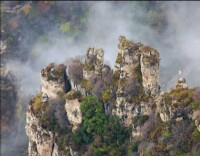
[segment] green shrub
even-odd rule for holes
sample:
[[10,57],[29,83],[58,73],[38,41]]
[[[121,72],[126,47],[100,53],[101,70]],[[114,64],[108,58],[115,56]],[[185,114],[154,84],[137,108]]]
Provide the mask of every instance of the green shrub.
[[105,150],[102,148],[96,148],[94,151],[94,156],[101,156],[105,154]]
[[[55,65],[54,63],[50,63],[45,69],[44,68],[42,73],[44,77],[45,76],[50,80],[58,80],[60,78],[64,78],[65,70],[65,65],[63,64]],[[52,73],[51,70],[51,69],[54,69]]]
[[122,62],[122,54],[120,53],[119,52],[117,58],[116,63],[117,63],[121,64]]
[[92,89],[91,83],[87,80],[83,78],[80,83],[82,87],[83,87],[89,91],[93,90]]
[[127,40],[123,40],[122,43],[122,47],[126,49],[130,47],[131,45],[129,41]]
[[193,137],[198,140],[199,144],[200,142],[200,133],[196,128],[192,134]]
[[194,101],[192,102],[191,102],[189,106],[193,109],[200,109],[200,102],[196,102]]
[[57,124],[56,121],[56,119],[53,114],[51,117],[50,117],[45,114],[44,114],[40,120],[42,124],[42,127],[51,131],[54,131]]
[[142,79],[141,66],[139,65],[135,68],[134,72],[134,76],[138,81],[141,85],[142,83]]
[[116,88],[117,88],[119,79],[120,77],[120,71],[118,71],[120,70],[116,71],[113,73],[112,80],[112,85]]
[[125,142],[129,137],[131,133],[131,129],[129,129],[125,128],[122,124],[122,120],[117,116],[115,115],[111,115],[111,117],[110,115],[104,131],[104,139],[106,146],[109,146],[113,148],[111,149],[116,148],[118,148],[125,143]]
[[104,102],[105,102],[110,99],[112,98],[112,94],[110,90],[111,89],[107,89],[104,93],[102,97],[103,101]]
[[91,71],[95,69],[95,68],[94,64],[84,64],[83,68],[86,70],[87,70]]
[[196,152],[191,156],[199,156],[200,155],[200,151],[198,151]]
[[64,149],[64,155],[67,156],[71,156],[70,151],[69,149]]
[[43,103],[42,100],[42,93],[38,93],[40,94],[36,94],[32,101],[32,106],[33,110],[36,114],[37,115],[41,115],[42,111],[46,110],[46,109],[49,105],[49,103]]
[[65,94],[64,97],[64,98],[69,100],[78,99],[80,101],[82,101],[83,96],[82,95],[80,91],[71,90],[71,91]]
[[166,105],[171,105],[172,103],[172,98],[170,94],[171,93],[165,92],[167,93],[164,93],[163,97]]
[[88,144],[93,145],[94,150],[93,155],[103,155],[101,154],[108,155],[118,154],[121,152],[121,148],[120,148],[130,136],[130,131],[122,125],[122,123],[121,119],[117,116],[112,115],[110,116],[105,116],[103,108],[103,104],[99,102],[98,98],[90,95],[90,96],[85,97],[82,102],[80,107],[83,114],[83,122],[81,126],[75,131],[74,136],[73,138],[75,142],[79,147],[84,143]]
[[193,98],[193,91],[191,89],[187,88],[175,88],[173,89],[169,92],[164,94],[163,96],[165,103],[165,104],[170,105],[172,105],[172,100],[173,98],[173,101],[177,101],[173,104],[174,107],[182,106],[187,107],[193,108],[191,109],[196,109],[200,108],[200,104],[199,102],[195,102]]
[[130,146],[132,152],[138,152],[138,146],[139,142],[132,142]]
[[71,31],[71,22],[67,22],[65,23],[60,25],[60,29],[63,33],[67,33]]
[[148,46],[143,46],[140,48],[142,52],[147,53],[151,51],[156,52],[154,53],[158,53],[158,51],[150,46],[146,45]]
[[55,74],[57,79],[63,76],[64,74],[65,67],[64,64],[60,64],[56,66],[55,65],[54,70]]
[[169,131],[165,129],[163,131],[162,129],[162,134],[160,134],[164,137],[171,137],[172,135],[173,134]]

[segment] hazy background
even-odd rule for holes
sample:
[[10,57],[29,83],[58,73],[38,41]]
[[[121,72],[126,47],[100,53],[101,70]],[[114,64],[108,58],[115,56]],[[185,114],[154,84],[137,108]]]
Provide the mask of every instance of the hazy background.
[[[62,63],[68,58],[78,55],[83,55],[88,48],[92,46],[99,46],[103,48],[105,52],[105,60],[109,61],[111,66],[113,67],[117,55],[118,35],[125,35],[128,39],[144,43],[158,49],[161,58],[160,73],[161,90],[167,90],[173,86],[178,78],[178,71],[181,70],[182,76],[186,78],[189,84],[193,86],[200,84],[200,70],[199,66],[200,58],[200,19],[199,21],[200,13],[199,2],[165,2],[163,6],[164,13],[167,23],[165,28],[162,32],[158,32],[148,25],[143,25],[142,20],[146,18],[146,13],[144,9],[134,3],[129,2],[125,2],[126,4],[119,8],[114,6],[112,2],[88,2],[90,9],[86,21],[86,31],[81,41],[73,42],[68,38],[59,36],[56,29],[47,34],[51,44],[45,45],[42,43],[34,43],[34,49],[28,49],[28,45],[22,44],[23,48],[27,47],[26,49],[30,50],[30,57],[23,63],[17,60],[12,60],[7,64],[10,68],[13,74],[21,78],[19,87],[23,90],[25,89],[25,94],[32,94],[39,90],[40,86],[39,74],[42,68],[49,64],[51,62]],[[63,9],[67,2],[59,2],[63,4]],[[31,35],[26,33],[27,37],[31,37]]]
[[[87,49],[92,46],[99,46],[105,50],[105,61],[109,61],[111,66],[114,67],[114,63],[119,49],[117,48],[119,35],[124,35],[128,39],[143,43],[146,45],[150,45],[159,51],[161,59],[160,70],[160,82],[162,91],[166,91],[173,87],[180,77],[185,77],[190,86],[200,86],[200,19],[200,3],[198,2],[154,2],[155,8],[151,8],[153,17],[151,17],[151,12],[147,17],[148,9],[148,5],[152,2],[147,2],[140,6],[138,2],[117,2],[118,6],[113,2],[82,2],[79,7],[88,7],[88,11],[84,20],[86,25],[83,35],[77,40],[72,40],[71,36],[60,35],[59,25],[56,24],[47,31],[48,42],[44,44],[45,43],[33,40],[32,42],[27,43],[26,40],[31,40],[32,36],[35,32],[27,31],[22,32],[23,38],[19,46],[27,52],[26,58],[13,58],[6,63],[7,68],[14,75],[16,84],[19,91],[19,97],[23,97],[23,107],[27,105],[31,96],[40,90],[40,70],[51,62],[60,63],[65,63],[68,58],[78,55],[84,55]],[[27,144],[27,138],[23,139],[24,135],[22,137],[20,141],[14,138],[15,134],[11,134],[7,140],[12,147],[11,143],[22,144]],[[66,9],[68,6],[68,2],[56,2],[61,4],[60,9]],[[24,119],[21,123],[13,126],[24,125]],[[160,20],[156,25],[151,21]],[[143,21],[149,21],[150,24],[147,24]],[[179,70],[181,71],[181,75],[178,74]],[[159,8],[156,8],[157,4],[159,4]],[[157,11],[163,14],[155,13]]]

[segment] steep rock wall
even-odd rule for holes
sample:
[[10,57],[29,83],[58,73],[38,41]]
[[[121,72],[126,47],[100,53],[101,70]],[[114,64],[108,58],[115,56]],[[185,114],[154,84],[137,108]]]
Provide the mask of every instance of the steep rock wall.
[[29,145],[28,149],[29,153],[29,156],[57,156],[59,152],[55,145],[55,136],[53,133],[53,132],[48,131],[41,127],[40,123],[37,117],[33,114],[31,110],[31,106],[30,105],[26,114],[26,125],[25,130],[26,128],[26,134],[28,135],[29,139]]
[[65,111],[66,109],[68,119],[71,125],[72,123],[73,127],[73,130],[76,130],[77,129],[79,124],[81,124],[82,120],[82,113],[80,109],[80,101],[79,103],[78,99],[68,100],[66,98]]
[[[134,125],[133,119],[142,115],[150,115],[152,110],[151,108],[156,98],[155,96],[159,95],[160,92],[158,83],[159,79],[159,53],[155,49],[145,46],[140,43],[136,43],[132,41],[127,40],[124,36],[120,36],[119,39],[120,42],[118,46],[118,54],[117,59],[115,64],[114,73],[117,72],[120,74],[117,89],[115,108],[112,113],[120,116],[123,120],[125,125]],[[125,92],[127,85],[131,78],[136,80],[136,81],[140,87],[140,90],[144,90],[146,96],[152,97],[145,100],[141,99],[139,103],[131,101],[126,97]],[[138,135],[136,131],[134,134]],[[130,85],[136,85],[135,83]],[[141,95],[137,95],[138,98]]]

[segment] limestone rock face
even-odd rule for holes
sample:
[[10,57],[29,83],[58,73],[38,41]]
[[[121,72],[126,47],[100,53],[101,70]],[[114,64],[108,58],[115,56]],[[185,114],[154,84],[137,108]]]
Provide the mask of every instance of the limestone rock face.
[[41,90],[44,96],[46,96],[46,95],[50,98],[54,99],[57,98],[59,93],[63,93],[70,89],[70,84],[67,78],[66,73],[66,68],[63,64],[56,66],[53,64],[51,64],[46,67],[47,68],[42,69],[40,76],[41,80],[41,84],[42,84]]
[[101,74],[103,66],[104,53],[103,49],[102,49],[99,47],[91,47],[91,49],[90,47],[86,53],[85,58],[85,65],[83,69],[83,77],[87,80],[88,80],[95,74]]
[[95,66],[95,68],[96,72],[100,71],[103,64],[104,54],[104,52],[102,48],[98,47],[91,47],[93,48],[89,48],[86,54],[85,61],[86,64],[94,64]]
[[[118,54],[115,65],[114,72],[115,73],[119,72],[119,80],[116,92],[116,102],[115,104],[116,108],[112,110],[114,111],[112,113],[118,115],[124,119],[124,123],[127,124],[131,124],[132,122],[132,117],[138,114],[137,113],[137,111],[135,115],[132,111],[133,110],[135,106],[132,104],[128,103],[125,96],[123,96],[123,92],[124,92],[122,85],[120,85],[119,81],[126,81],[132,76],[134,76],[134,72],[135,70],[139,65],[139,54],[138,47],[136,44],[129,41],[123,36],[120,36],[119,39],[120,42],[118,46]],[[137,108],[134,109],[137,110]]]
[[[38,118],[34,115],[31,109],[31,105],[29,105],[28,110],[26,114],[26,125],[25,127],[26,133],[29,138],[29,144],[28,148],[29,156],[65,156],[59,150],[58,146],[55,141],[56,134],[43,128],[40,123]],[[65,148],[70,150],[70,155],[73,156],[79,156],[77,152],[75,151],[70,147],[65,147]]]
[[138,66],[139,62],[139,55],[138,46],[137,44],[127,40],[126,39],[124,36],[120,36],[119,39],[120,42],[118,46],[118,54],[117,59],[115,64],[115,68],[114,71],[120,71],[120,78],[127,78],[133,75],[134,75],[134,69]]
[[156,49],[150,48],[145,48],[148,46],[142,46],[141,48],[140,46],[141,56],[140,60],[142,76],[143,86],[146,93],[152,96],[154,96],[158,94],[160,92],[160,88],[158,83],[159,81],[159,54]]
[[135,43],[131,41],[128,41],[124,36],[120,36],[119,39],[120,42],[118,46],[118,56],[115,64],[115,68],[114,71],[120,71],[120,78],[122,79],[126,79],[136,74],[135,71],[138,67],[141,72],[142,80],[142,84],[146,93],[150,95],[155,96],[160,93],[159,78],[159,64],[160,60],[158,51],[148,46],[145,46],[140,43]]
[[192,118],[195,122],[196,128],[197,126],[198,131],[200,131],[200,110],[197,110],[193,112],[192,117]]
[[68,100],[66,98],[65,111],[66,109],[68,119],[71,125],[72,123],[73,127],[73,130],[76,130],[78,126],[82,121],[82,113],[80,109],[80,101],[79,103],[78,99]]
[[[124,36],[120,36],[119,39],[120,42],[118,46],[118,54],[117,59],[115,64],[114,73],[117,72],[119,73],[119,82],[117,87],[115,109],[111,112],[120,116],[123,120],[124,124],[128,126],[132,124],[134,125],[133,120],[134,117],[138,117],[142,115],[150,115],[151,109],[151,105],[155,99],[150,99],[145,102],[141,100],[139,103],[129,102],[124,94],[124,88],[127,86],[123,86],[123,82],[127,83],[131,78],[137,79],[144,91],[146,95],[151,96],[156,96],[160,93],[158,81],[159,81],[159,53],[155,49],[144,46],[140,43],[136,43],[132,41],[127,40]],[[132,133],[135,135],[140,134],[137,130]],[[142,82],[139,82],[140,80],[141,78]]]
[[83,96],[87,96],[88,94],[86,89],[84,88],[79,84],[74,83],[71,79],[70,84],[71,82],[71,88],[77,91],[81,91],[81,92]]
[[53,133],[42,128],[38,120],[31,111],[31,108],[30,105],[26,114],[27,115],[26,120],[26,125],[25,130],[26,128],[26,134],[28,135],[29,139],[29,145],[28,149],[29,153],[29,156],[58,156],[58,149],[55,148],[55,136]]
[[[160,60],[158,51],[148,46],[128,40],[123,36],[119,36],[118,54],[113,71],[110,67],[103,64],[104,51],[98,47],[89,48],[86,54],[84,62],[80,61],[81,69],[81,73],[79,84],[74,83],[73,80],[68,81],[66,73],[66,67],[63,65],[56,66],[52,63],[41,71],[41,77],[42,85],[41,89],[42,93],[42,102],[46,102],[57,99],[60,93],[66,93],[65,110],[67,114],[67,118],[72,128],[72,132],[74,132],[82,122],[82,113],[80,109],[80,102],[82,99],[82,95],[86,96],[90,94],[99,96],[103,102],[106,114],[113,114],[118,115],[122,120],[125,127],[132,126],[132,137],[140,137],[145,133],[144,130],[152,121],[154,117],[160,115],[161,120],[165,122],[170,120],[179,121],[183,120],[187,118],[194,120],[197,128],[200,132],[200,110],[193,110],[187,107],[186,109],[180,104],[176,104],[178,100],[170,99],[170,104],[166,100],[165,94],[160,92],[159,79],[159,66]],[[58,147],[55,141],[55,132],[48,131],[41,126],[38,118],[33,114],[30,105],[27,112],[27,117],[26,132],[29,138],[29,156],[62,156],[61,152]],[[175,89],[188,89],[185,78],[183,78],[178,81]],[[71,93],[72,89],[79,91],[83,94],[78,97],[68,96],[68,93]],[[71,147],[65,147],[69,152],[71,156],[78,156],[78,152],[74,151]],[[131,94],[127,90],[129,83],[133,88]],[[92,85],[98,84],[99,81],[99,86],[93,87]],[[91,78],[95,79],[95,75],[97,80],[93,81]],[[83,67],[83,76],[82,73],[82,65]],[[100,93],[96,91],[100,89]],[[108,73],[107,78],[105,75]]]
[[121,117],[124,123],[124,124],[128,126],[133,124],[134,126],[133,119],[133,118],[141,115],[150,115],[151,111],[151,109],[149,105],[147,104],[148,103],[142,102],[138,105],[127,102],[125,97],[118,97],[116,100],[116,109],[113,110],[113,114],[116,114]]
[[162,93],[157,97],[156,102],[157,108],[157,112],[159,113],[161,120],[165,122],[165,121],[169,121],[170,119],[171,117],[172,119],[172,110],[171,106],[167,106],[164,101],[163,96],[164,94]]
[[186,82],[186,79],[184,78],[180,78],[177,83],[176,86],[176,88],[180,88],[178,87],[183,88],[187,88],[188,86]]
[[44,95],[46,94],[48,97],[55,99],[58,95],[59,92],[64,92],[65,88],[65,84],[64,82],[60,83],[59,83],[55,81],[48,81],[47,78],[46,78],[42,76],[41,77],[42,88],[41,90]]

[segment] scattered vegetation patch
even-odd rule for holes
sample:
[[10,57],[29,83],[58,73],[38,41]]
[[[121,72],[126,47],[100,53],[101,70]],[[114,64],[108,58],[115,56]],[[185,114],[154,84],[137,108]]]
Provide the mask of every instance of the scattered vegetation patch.
[[194,100],[190,105],[191,108],[194,109],[200,109],[200,87],[197,87],[193,89],[193,100]]
[[48,80],[54,80],[63,79],[64,81],[64,77],[66,66],[65,68],[64,64],[55,65],[54,63],[50,63],[47,67],[42,70],[42,76],[44,76],[48,78]]
[[175,88],[173,89],[169,92],[165,93],[163,96],[165,103],[165,104],[169,105],[173,105],[172,106],[177,108],[177,107],[181,106],[185,107],[189,107],[193,109],[197,109],[200,108],[200,102],[194,100],[193,96],[194,94],[192,89],[186,88]]
[[64,97],[64,98],[69,100],[78,99],[78,101],[82,101],[83,96],[82,95],[80,91],[71,90],[71,91],[65,94]]
[[124,49],[128,49],[130,46],[131,45],[129,41],[127,40],[123,40],[121,44]]
[[57,79],[61,78],[61,76],[62,78],[65,72],[65,68],[66,69],[64,65],[65,64],[60,64],[54,67],[54,72],[56,76]]
[[122,89],[123,91],[127,83],[127,79],[120,79],[119,82],[120,86]]
[[112,78],[112,84],[116,89],[118,87],[118,83],[120,78],[120,71],[118,70],[114,72]]
[[105,102],[110,99],[112,98],[112,94],[110,90],[111,89],[107,89],[104,93],[102,97],[103,101],[104,102]]
[[172,103],[172,98],[169,92],[165,92],[163,96],[163,98],[165,102],[166,105],[171,105]]
[[200,109],[200,102],[198,102],[194,101],[190,103],[189,107],[190,107],[195,110],[196,109]]
[[158,53],[158,51],[150,46],[149,45],[147,46],[143,46],[139,49],[143,52],[146,53],[153,51],[152,52]]
[[60,29],[63,33],[67,33],[71,31],[71,22],[67,22],[65,23],[60,25]]
[[60,133],[67,128],[67,122],[68,120],[66,116],[66,112],[64,107],[65,105],[65,100],[63,98],[59,98],[54,101],[50,101],[48,107],[47,106],[44,112],[43,112],[39,118],[39,120],[43,128],[48,130],[51,131],[57,132],[58,134]]
[[122,62],[122,54],[120,53],[119,52],[117,58],[116,63],[117,63],[121,64]]
[[37,93],[39,94],[36,94],[32,101],[32,105],[33,111],[34,111],[36,115],[41,115],[43,110],[44,111],[45,111],[49,104],[47,103],[42,102],[42,93]]
[[159,61],[159,59],[158,55],[150,55],[149,60],[150,65],[152,66],[156,65]]
[[87,90],[90,91],[92,90],[91,82],[83,78],[80,83],[81,86]]
[[198,140],[199,144],[200,142],[200,133],[196,128],[192,134],[193,137]]
[[[183,121],[175,122],[176,121],[170,122],[158,122],[154,125],[150,131],[149,137],[151,141],[155,142],[155,152],[162,152],[166,154],[172,153],[170,154],[174,155],[182,155],[186,153],[194,152],[194,153],[199,151],[200,144],[198,142],[200,141],[196,138],[198,138],[199,132],[194,124],[192,120],[181,120]],[[192,150],[192,147],[196,147],[194,148]]]
[[121,123],[121,119],[119,117],[111,115],[112,116],[106,116],[103,111],[103,104],[99,102],[98,98],[93,96],[88,96],[83,99],[83,100],[81,104],[81,110],[83,114],[83,122],[75,133],[73,139],[80,149],[84,144],[89,145],[91,149],[90,151],[92,155],[110,155],[111,153],[120,154],[118,153],[123,153],[122,146],[128,138],[130,135],[130,131],[124,127]]
[[80,83],[83,78],[83,70],[82,65],[80,61],[71,61],[71,62],[68,68],[68,73],[69,79],[73,80],[75,82],[73,83],[79,84],[80,84]]
[[138,152],[138,146],[139,142],[132,142],[129,147],[130,148],[132,152]]
[[91,71],[95,69],[95,68],[94,64],[84,64],[83,68],[86,70]]

